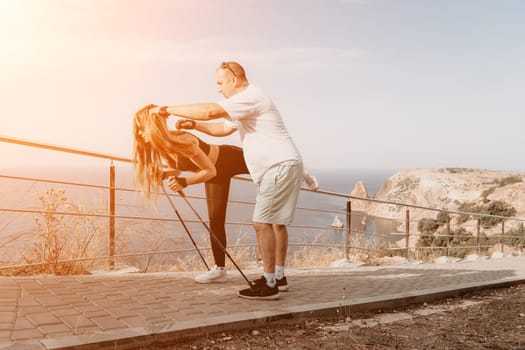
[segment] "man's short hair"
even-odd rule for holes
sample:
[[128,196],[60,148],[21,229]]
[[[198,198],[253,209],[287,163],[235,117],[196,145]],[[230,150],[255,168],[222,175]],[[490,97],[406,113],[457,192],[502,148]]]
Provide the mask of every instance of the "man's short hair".
[[238,63],[233,61],[223,61],[218,68],[219,69],[224,69],[230,71],[233,75],[239,79],[246,80],[247,80],[245,71],[243,67]]

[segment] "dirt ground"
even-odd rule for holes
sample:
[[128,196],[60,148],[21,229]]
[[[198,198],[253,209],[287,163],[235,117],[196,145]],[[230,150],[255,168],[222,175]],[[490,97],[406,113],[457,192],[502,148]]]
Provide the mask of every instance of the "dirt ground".
[[448,299],[429,304],[415,305],[402,310],[380,310],[374,313],[352,315],[343,320],[305,320],[293,325],[278,325],[232,332],[214,334],[207,337],[188,340],[171,346],[157,347],[156,350],[189,349],[229,349],[353,349],[357,350],[368,349],[384,350],[390,349],[525,349],[525,283],[508,288],[482,291],[465,295],[460,298]]

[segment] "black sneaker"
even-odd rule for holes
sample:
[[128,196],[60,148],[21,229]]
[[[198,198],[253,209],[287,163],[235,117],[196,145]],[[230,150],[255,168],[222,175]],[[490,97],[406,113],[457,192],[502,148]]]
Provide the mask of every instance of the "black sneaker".
[[250,299],[275,300],[279,298],[279,290],[276,283],[275,287],[270,287],[266,284],[266,280],[263,275],[260,279],[250,282],[250,288],[244,289],[238,292],[239,297]]
[[281,291],[288,291],[288,285],[287,281],[286,276],[282,276],[284,277],[280,279],[276,279],[276,284],[280,292]]

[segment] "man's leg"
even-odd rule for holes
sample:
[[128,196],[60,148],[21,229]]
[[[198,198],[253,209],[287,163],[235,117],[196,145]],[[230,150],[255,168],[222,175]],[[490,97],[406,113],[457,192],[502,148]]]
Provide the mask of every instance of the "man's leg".
[[267,284],[271,287],[276,284],[274,278],[271,278],[275,274],[276,251],[276,238],[271,224],[261,223],[257,222],[253,222],[254,227],[260,244],[260,249],[263,261],[265,277],[269,276],[267,277],[274,280],[267,280]]
[[273,228],[276,240],[276,253],[275,264],[281,266],[285,266],[285,264],[288,248],[288,236],[287,225],[275,224],[274,223]]
[[241,297],[251,299],[262,299],[273,300],[279,298],[279,290],[276,284],[275,275],[275,253],[276,248],[275,237],[272,226],[273,225],[254,221],[253,224],[254,228],[259,239],[264,268],[263,277],[252,282],[249,288],[239,291],[238,295]]
[[276,238],[276,254],[275,275],[276,283],[280,291],[288,291],[288,285],[287,280],[285,274],[285,263],[287,255],[288,249],[288,236],[287,225],[275,224],[274,223],[273,228],[274,234]]

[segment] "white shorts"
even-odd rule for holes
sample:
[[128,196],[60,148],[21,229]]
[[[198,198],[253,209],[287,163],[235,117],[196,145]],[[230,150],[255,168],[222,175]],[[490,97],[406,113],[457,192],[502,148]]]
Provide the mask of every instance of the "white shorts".
[[292,223],[294,216],[303,177],[303,167],[302,163],[289,165],[277,164],[268,169],[264,174],[258,188],[255,207],[253,217],[253,222],[288,225]]

